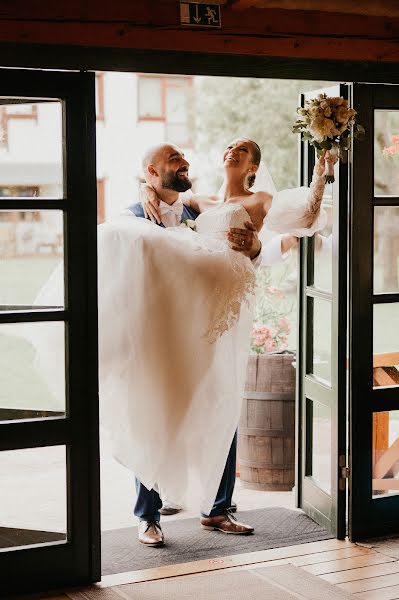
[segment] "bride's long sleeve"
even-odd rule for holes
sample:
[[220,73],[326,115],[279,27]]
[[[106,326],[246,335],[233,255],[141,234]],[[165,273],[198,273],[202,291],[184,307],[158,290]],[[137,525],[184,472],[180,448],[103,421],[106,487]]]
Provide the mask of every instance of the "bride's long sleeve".
[[272,201],[272,205],[265,218],[264,225],[267,229],[281,233],[290,233],[298,237],[311,236],[316,232],[324,228],[326,223],[326,213],[321,207],[325,186],[324,171],[324,167],[316,162],[310,187],[305,187],[283,190],[275,195]]

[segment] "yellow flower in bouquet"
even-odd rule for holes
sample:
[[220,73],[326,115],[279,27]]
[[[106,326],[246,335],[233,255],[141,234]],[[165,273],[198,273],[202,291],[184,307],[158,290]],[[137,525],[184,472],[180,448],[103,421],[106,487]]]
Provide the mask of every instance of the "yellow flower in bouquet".
[[[351,137],[360,139],[364,138],[365,132],[364,128],[356,122],[356,111],[349,107],[348,101],[341,97],[329,97],[324,93],[311,100],[307,100],[304,107],[297,108],[298,117],[293,126],[293,132],[303,134],[303,139],[315,147],[318,157],[324,152],[329,151],[330,155],[345,162],[351,145]],[[326,182],[331,184],[334,180],[333,163],[327,160],[325,175]]]

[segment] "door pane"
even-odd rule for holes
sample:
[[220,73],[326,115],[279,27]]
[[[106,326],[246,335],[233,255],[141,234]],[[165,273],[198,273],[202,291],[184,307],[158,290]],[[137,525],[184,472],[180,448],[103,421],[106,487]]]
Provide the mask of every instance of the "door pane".
[[[11,307],[16,310],[19,305],[25,308],[33,304],[39,292],[57,266],[63,270],[63,211],[48,210],[50,211],[0,211],[0,310]],[[64,282],[63,273],[60,273],[56,283],[56,296],[57,306],[64,307]]]
[[374,195],[399,195],[399,178],[398,174],[399,146],[399,111],[383,110],[376,110],[374,113],[375,120],[374,139]]
[[331,495],[331,412],[329,407],[314,400],[312,403],[312,446],[311,450],[312,458],[312,465],[311,474],[312,478],[321,489]]
[[65,327],[63,322],[35,322],[31,323],[0,324],[0,420],[10,420],[52,417],[65,415],[65,354],[64,347]]
[[399,207],[394,207],[383,206],[374,208],[374,293],[399,293]]
[[63,198],[63,162],[62,158],[63,144],[62,119],[62,104],[58,101],[42,101],[27,99],[20,99],[0,98],[0,198],[20,197]]
[[382,496],[399,494],[399,410],[394,411],[373,413],[373,449],[372,458],[373,462],[372,466],[373,476],[373,497],[378,498]]
[[12,547],[36,544],[46,544],[50,542],[65,542],[67,538],[67,506],[66,483],[66,446],[53,446],[0,452],[0,483],[2,491],[0,495],[0,551]]
[[313,328],[310,334],[312,338],[311,342],[312,352],[311,360],[308,371],[317,377],[328,383],[331,383],[331,303],[327,300],[316,298],[308,298],[308,318],[310,322],[313,314]]
[[374,305],[373,359],[373,381],[375,387],[384,386],[395,386],[399,385],[399,341],[398,336],[394,333],[399,331],[399,303],[390,303],[388,304],[378,304]]
[[314,236],[314,285],[316,288],[332,293],[332,266],[333,262],[332,247],[333,210],[333,206],[323,204],[323,207],[327,214],[327,223],[325,228]]

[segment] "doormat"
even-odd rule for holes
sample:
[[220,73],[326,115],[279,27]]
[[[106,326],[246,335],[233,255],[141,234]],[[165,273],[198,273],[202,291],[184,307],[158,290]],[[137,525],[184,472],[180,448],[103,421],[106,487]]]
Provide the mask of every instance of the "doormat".
[[285,565],[257,568],[252,570],[213,572],[197,575],[186,576],[134,584],[128,584],[108,588],[92,587],[79,591],[66,593],[73,600],[171,600],[233,600],[289,600],[354,600],[352,595],[311,574],[295,566],[289,564]]
[[36,544],[44,544],[50,542],[66,540],[66,533],[61,533],[44,531],[24,529],[0,527],[0,548],[8,548]]
[[106,575],[194,561],[263,550],[329,539],[334,537],[302,512],[278,507],[245,511],[237,514],[237,519],[256,528],[253,535],[227,535],[220,532],[200,529],[199,519],[195,518],[168,521],[167,517],[160,520],[165,537],[165,546],[158,548],[148,547],[138,542],[137,526],[102,532],[102,574]]

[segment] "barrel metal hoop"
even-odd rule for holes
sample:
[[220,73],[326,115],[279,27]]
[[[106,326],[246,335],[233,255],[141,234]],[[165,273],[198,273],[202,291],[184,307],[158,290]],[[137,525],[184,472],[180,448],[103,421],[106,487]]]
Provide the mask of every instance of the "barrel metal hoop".
[[239,426],[238,431],[238,435],[257,437],[271,437],[292,438],[295,433],[295,428],[289,428],[282,430],[264,429],[243,427]]
[[275,464],[269,462],[253,461],[248,461],[244,459],[240,459],[239,464],[242,467],[250,467],[256,469],[261,469],[280,470],[291,469],[295,468],[295,462],[291,463]]
[[248,391],[244,391],[243,398],[247,400],[262,400],[291,401],[295,401],[294,392],[264,392]]

